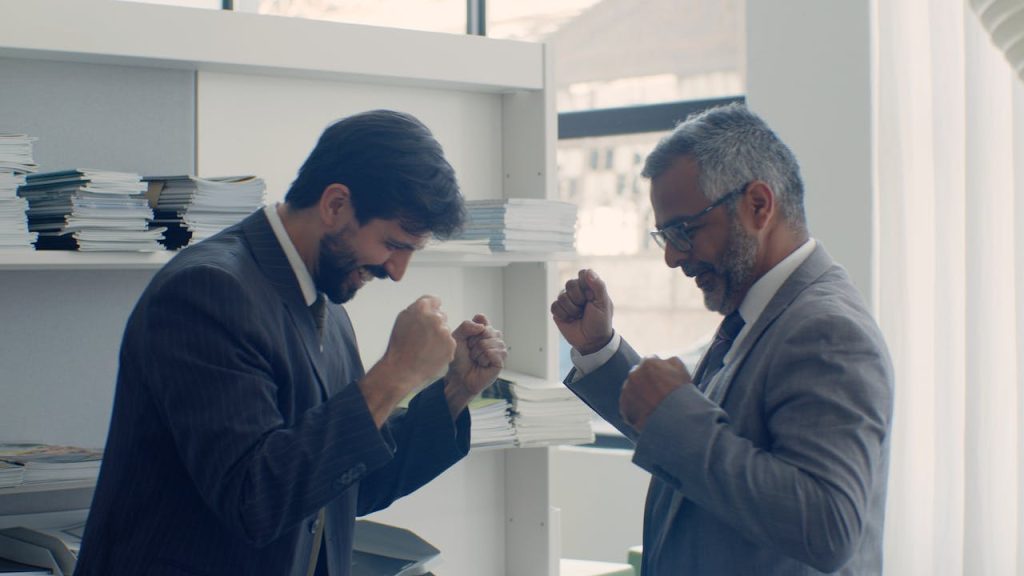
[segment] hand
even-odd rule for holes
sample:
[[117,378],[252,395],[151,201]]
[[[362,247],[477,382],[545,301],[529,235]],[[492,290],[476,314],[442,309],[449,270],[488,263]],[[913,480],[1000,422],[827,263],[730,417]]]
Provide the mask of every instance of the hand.
[[647,420],[660,403],[675,390],[691,383],[691,376],[682,361],[677,357],[666,359],[655,357],[647,357],[631,370],[623,386],[620,397],[620,412],[624,421],[639,432],[645,428]]
[[605,284],[591,269],[579,270],[578,278],[569,280],[550,308],[555,324],[570,345],[582,354],[590,354],[603,348],[611,339],[613,335],[612,323],[613,305],[607,293]]
[[441,302],[437,297],[429,296],[422,296],[401,312],[397,316],[384,357],[381,361],[391,367],[401,380],[407,381],[407,393],[437,377],[453,359],[456,347],[456,343],[447,326],[447,316],[441,309]]
[[495,381],[507,357],[507,348],[500,332],[491,326],[484,315],[478,314],[473,319],[462,322],[452,334],[456,344],[454,359],[450,364],[446,378],[445,393],[453,418],[457,416],[473,398]]

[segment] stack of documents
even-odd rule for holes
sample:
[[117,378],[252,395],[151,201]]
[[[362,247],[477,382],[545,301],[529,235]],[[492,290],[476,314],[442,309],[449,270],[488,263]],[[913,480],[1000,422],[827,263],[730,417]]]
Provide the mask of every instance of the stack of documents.
[[164,241],[165,246],[172,250],[198,242],[243,219],[249,214],[265,205],[265,181],[252,175],[202,178],[190,175],[154,176],[144,178],[149,184],[148,195],[156,216],[156,223],[167,228]]
[[517,252],[546,253],[573,252],[575,248],[575,232],[577,217],[577,208],[574,204],[552,200],[515,198],[517,199],[467,201],[467,220],[463,232],[454,240],[473,240],[486,239],[492,252]]
[[26,175],[26,183],[18,188],[18,195],[29,201],[28,217],[29,229],[39,234],[37,247],[41,249],[77,249],[83,251],[158,251],[163,249],[157,241],[162,235],[163,229],[150,229],[149,223],[153,215],[145,195],[146,188],[139,174],[87,169],[74,169],[62,171]]
[[38,171],[33,159],[32,142],[37,139],[24,134],[0,133],[0,249],[31,249],[38,235],[28,230],[26,214],[29,202],[17,196],[17,188],[25,183],[25,175]]
[[469,406],[472,425],[471,430],[471,447],[475,449],[486,448],[509,447],[515,446],[516,438],[511,403],[503,398],[486,398],[478,397],[471,402]]
[[0,488],[11,487],[21,485],[24,479],[24,467],[20,465],[7,462],[0,460]]
[[102,458],[102,451],[76,447],[39,444],[0,444],[0,462],[23,467],[23,484],[34,484],[86,480],[95,480],[98,475]]
[[512,405],[512,421],[515,432],[515,445],[524,447],[563,444],[586,444],[594,441],[594,434],[591,422],[592,411],[562,384],[504,369],[494,385],[484,392],[484,396],[509,399]]

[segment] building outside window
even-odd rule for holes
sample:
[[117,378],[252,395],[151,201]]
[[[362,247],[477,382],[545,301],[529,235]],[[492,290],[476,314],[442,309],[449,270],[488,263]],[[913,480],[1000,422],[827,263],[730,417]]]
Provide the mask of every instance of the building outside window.
[[[622,111],[667,103],[738,97],[744,93],[744,1],[738,0],[576,0],[533,2],[519,0],[490,0],[487,7],[489,36],[548,42],[553,51],[559,115],[610,109]],[[695,362],[701,346],[708,342],[721,317],[704,309],[702,293],[678,270],[665,267],[662,251],[651,241],[647,232],[655,225],[648,199],[649,182],[640,177],[644,158],[681,117],[668,120],[658,132],[647,125],[630,134],[617,127],[612,135],[599,136],[600,128],[591,131],[596,136],[561,138],[556,149],[560,198],[579,205],[578,259],[558,264],[562,284],[583,268],[592,268],[605,279],[615,306],[615,327],[641,354],[678,355]],[[567,350],[563,350],[563,373],[569,369]]]

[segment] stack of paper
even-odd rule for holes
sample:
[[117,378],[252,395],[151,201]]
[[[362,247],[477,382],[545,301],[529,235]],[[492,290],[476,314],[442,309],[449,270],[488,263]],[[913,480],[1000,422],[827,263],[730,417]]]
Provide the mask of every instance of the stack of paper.
[[497,381],[484,393],[485,397],[507,398],[512,402],[513,425],[515,432],[515,445],[520,446],[538,446],[560,444],[583,444],[594,442],[594,433],[591,423],[592,411],[562,384],[504,369]]
[[471,447],[476,449],[485,448],[510,447],[515,446],[516,438],[511,403],[503,398],[477,398],[472,401],[469,406],[472,425],[471,430]]
[[21,485],[24,479],[24,467],[20,465],[7,462],[0,460],[0,488],[4,488]]
[[467,221],[463,231],[455,240],[468,240],[487,239],[491,250],[495,252],[572,252],[575,248],[575,230],[577,218],[577,207],[573,204],[559,201],[539,199],[507,199],[467,201]]
[[37,237],[37,233],[29,232],[26,214],[29,202],[17,196],[17,188],[25,183],[25,175],[37,171],[37,166],[33,161],[32,142],[37,139],[24,134],[0,133],[0,249],[31,249]]
[[102,451],[76,447],[39,444],[0,444],[0,461],[21,466],[24,472],[23,483],[30,484],[84,480],[95,480],[99,472],[102,456]]
[[156,223],[167,227],[164,243],[168,249],[175,249],[198,242],[241,220],[249,214],[265,205],[265,181],[252,175],[202,178],[190,175],[154,176],[144,178],[149,184],[148,196],[156,214]]
[[29,229],[39,233],[37,247],[41,249],[77,249],[83,251],[158,251],[163,249],[157,241],[161,236],[163,229],[150,229],[149,223],[153,215],[145,195],[145,185],[138,174],[87,169],[74,169],[62,171],[26,175],[26,183],[18,188],[18,194],[29,201],[28,219]]

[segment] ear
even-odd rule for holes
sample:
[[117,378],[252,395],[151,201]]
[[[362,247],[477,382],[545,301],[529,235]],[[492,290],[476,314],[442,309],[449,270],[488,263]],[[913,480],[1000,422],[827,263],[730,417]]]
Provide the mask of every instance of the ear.
[[351,194],[347,186],[339,183],[332,183],[325,189],[320,198],[318,206],[320,221],[326,229],[335,232],[345,227],[350,221],[354,220],[354,212],[351,201]]
[[759,231],[764,229],[774,217],[776,205],[774,201],[775,197],[774,191],[763,181],[753,181],[747,188],[741,203],[744,220],[755,230]]

